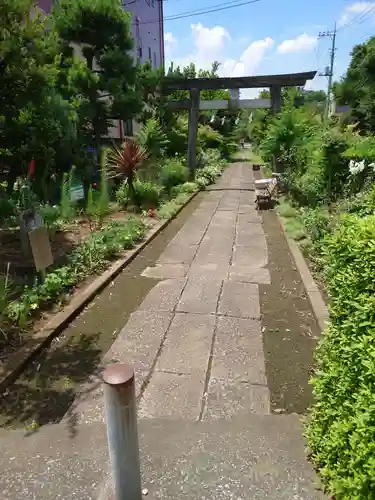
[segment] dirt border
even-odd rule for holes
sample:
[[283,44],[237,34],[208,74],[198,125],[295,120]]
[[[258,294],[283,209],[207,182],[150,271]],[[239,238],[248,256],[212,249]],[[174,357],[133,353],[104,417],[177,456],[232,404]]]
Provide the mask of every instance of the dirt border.
[[329,313],[328,308],[316,283],[311,273],[300,249],[297,243],[292,239],[288,235],[283,221],[279,214],[277,213],[278,220],[282,229],[300,275],[310,301],[315,316],[322,333],[326,328],[329,318]]
[[103,273],[85,288],[74,293],[71,300],[68,305],[55,315],[52,320],[48,322],[46,326],[36,333],[19,349],[9,357],[4,369],[0,370],[0,392],[2,392],[21,374],[25,367],[51,340],[65,329],[95,297],[104,288],[178,215],[201,191],[199,190],[192,194],[186,202],[178,208],[177,212],[173,216],[158,224],[150,230],[144,240],[138,245],[126,253],[125,256],[117,260]]

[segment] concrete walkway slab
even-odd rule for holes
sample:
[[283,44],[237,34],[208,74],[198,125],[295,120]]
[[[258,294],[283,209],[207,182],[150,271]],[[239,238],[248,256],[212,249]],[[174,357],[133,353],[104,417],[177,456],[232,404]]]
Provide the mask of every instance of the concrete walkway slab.
[[167,339],[163,347],[162,353],[156,365],[156,370],[188,375],[198,375],[203,379],[207,369],[207,364],[210,354],[213,338],[215,326],[215,315],[197,315],[180,313],[176,314],[169,329]]
[[213,355],[211,375],[215,378],[235,379],[239,381],[243,381],[266,386],[267,382],[264,363],[263,342],[260,322],[255,320],[242,319],[238,318],[220,317],[217,322],[216,336]]
[[156,371],[146,389],[140,404],[138,412],[139,418],[172,418],[194,420],[198,420],[199,416],[201,412],[202,398],[204,390],[204,379],[196,375],[189,375],[161,372]]
[[123,362],[132,364],[137,369],[143,370],[150,369],[156,357],[163,339],[171,323],[173,317],[171,313],[166,313],[151,311],[137,311],[132,314],[129,320],[104,358],[105,363]]
[[262,284],[267,285],[271,284],[271,279],[269,271],[267,268],[259,268],[253,269],[246,267],[236,265],[238,266],[231,266],[229,272],[229,280],[251,283]]
[[256,284],[232,281],[224,282],[218,308],[218,313],[224,315],[233,316],[239,318],[247,318],[260,319],[260,313],[259,290],[258,286]]
[[206,405],[203,418],[208,420],[225,419],[230,419],[247,416],[254,413],[266,415],[270,413],[270,402],[269,391],[267,387],[263,385],[252,385],[247,382],[236,380],[226,379],[222,379],[211,377],[209,384],[206,399]]
[[173,312],[175,309],[186,284],[186,279],[168,279],[157,284],[147,296],[138,309],[139,311]]
[[200,314],[215,314],[217,309],[218,300],[222,285],[221,281],[217,279],[212,279],[211,276],[202,275],[201,278],[189,278],[177,306],[177,311],[182,312]]
[[180,264],[159,264],[154,267],[148,267],[142,272],[142,276],[150,278],[159,279],[172,279],[181,278],[185,277],[189,268],[189,264],[178,263]]

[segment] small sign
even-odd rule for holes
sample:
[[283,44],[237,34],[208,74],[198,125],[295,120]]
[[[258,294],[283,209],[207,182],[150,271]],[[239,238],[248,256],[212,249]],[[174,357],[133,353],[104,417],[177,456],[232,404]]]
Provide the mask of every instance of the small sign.
[[82,184],[78,183],[79,184],[72,185],[70,192],[70,198],[72,202],[75,202],[84,199],[84,189]]
[[38,272],[42,272],[46,269],[53,264],[53,257],[52,252],[47,230],[45,227],[38,227],[29,231],[29,236],[30,244],[34,261],[35,267]]

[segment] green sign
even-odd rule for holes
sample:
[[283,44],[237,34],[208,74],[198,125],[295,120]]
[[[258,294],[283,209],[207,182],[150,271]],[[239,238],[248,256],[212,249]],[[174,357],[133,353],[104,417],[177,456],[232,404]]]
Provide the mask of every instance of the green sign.
[[83,184],[81,183],[76,183],[71,186],[70,197],[71,201],[74,202],[84,199],[84,191]]

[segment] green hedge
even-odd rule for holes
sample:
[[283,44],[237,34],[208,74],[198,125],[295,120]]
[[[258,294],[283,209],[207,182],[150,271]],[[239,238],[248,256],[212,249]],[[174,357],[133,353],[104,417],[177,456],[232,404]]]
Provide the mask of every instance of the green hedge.
[[354,500],[375,499],[375,214],[362,218],[355,216],[347,216],[331,236],[326,237],[324,248],[325,277],[330,297],[330,324],[321,341],[317,351],[317,374],[313,381],[315,401],[307,431],[308,442],[312,453],[312,458],[329,490],[336,500]]

